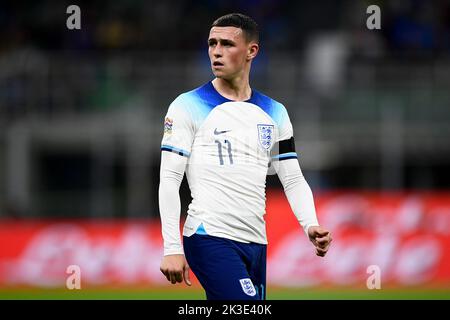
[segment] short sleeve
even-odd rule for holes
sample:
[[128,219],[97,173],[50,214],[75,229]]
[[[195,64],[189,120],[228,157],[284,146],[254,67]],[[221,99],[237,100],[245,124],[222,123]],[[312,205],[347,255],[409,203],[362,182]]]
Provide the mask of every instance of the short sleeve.
[[297,159],[298,156],[295,149],[295,143],[293,135],[293,127],[290,120],[288,113],[286,109],[283,105],[279,104],[279,110],[277,119],[278,131],[278,135],[277,140],[271,151],[271,155],[272,161],[293,159]]
[[281,141],[289,139],[294,136],[293,135],[293,127],[290,120],[288,113],[285,107],[284,106],[280,104],[280,117],[278,125],[278,137],[277,141]]
[[164,151],[173,152],[183,156],[189,157],[195,133],[191,114],[189,111],[189,105],[183,95],[179,95],[170,105],[164,120],[164,133],[161,145],[161,150]]

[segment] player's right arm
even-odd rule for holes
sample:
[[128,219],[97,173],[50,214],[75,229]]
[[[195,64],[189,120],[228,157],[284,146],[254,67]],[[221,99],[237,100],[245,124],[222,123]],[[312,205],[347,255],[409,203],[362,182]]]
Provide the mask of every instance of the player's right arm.
[[167,280],[174,284],[184,280],[186,284],[191,285],[189,278],[189,267],[185,258],[180,233],[180,221],[181,205],[179,191],[186,167],[193,139],[193,127],[190,115],[186,110],[186,104],[180,95],[171,105],[166,116],[165,121],[164,135],[161,146],[162,151],[161,155],[160,182],[158,195],[163,239],[164,243],[164,255],[161,262],[160,269],[162,273],[166,276]]
[[187,161],[187,158],[181,156],[171,152],[163,151],[161,155],[160,183],[159,188],[159,204],[164,244],[164,255],[161,262],[160,270],[172,284],[185,280],[186,284],[191,285],[189,278],[189,268],[185,258],[180,235],[180,216],[181,206],[179,190],[183,177]]

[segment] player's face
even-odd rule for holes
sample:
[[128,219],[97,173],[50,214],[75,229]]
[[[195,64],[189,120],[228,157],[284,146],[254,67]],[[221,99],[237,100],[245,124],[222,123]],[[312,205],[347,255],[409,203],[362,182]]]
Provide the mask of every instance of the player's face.
[[242,29],[234,27],[213,27],[210,31],[208,42],[209,49],[208,51],[211,63],[212,71],[216,77],[226,79],[232,79],[238,76],[244,72],[246,66],[252,58],[256,55],[257,49],[257,44],[253,42],[247,42]]

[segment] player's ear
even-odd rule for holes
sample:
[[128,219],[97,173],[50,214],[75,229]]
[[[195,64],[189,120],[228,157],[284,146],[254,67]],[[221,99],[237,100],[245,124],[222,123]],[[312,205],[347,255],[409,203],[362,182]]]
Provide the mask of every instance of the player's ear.
[[250,60],[251,60],[257,56],[259,49],[259,45],[255,42],[251,41],[248,45],[247,59]]

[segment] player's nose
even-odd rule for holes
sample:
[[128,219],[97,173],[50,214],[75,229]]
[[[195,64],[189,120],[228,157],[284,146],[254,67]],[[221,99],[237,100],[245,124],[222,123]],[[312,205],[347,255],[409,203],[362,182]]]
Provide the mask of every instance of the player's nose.
[[217,45],[213,50],[213,56],[217,58],[217,57],[221,57],[222,55],[222,50],[220,45]]

